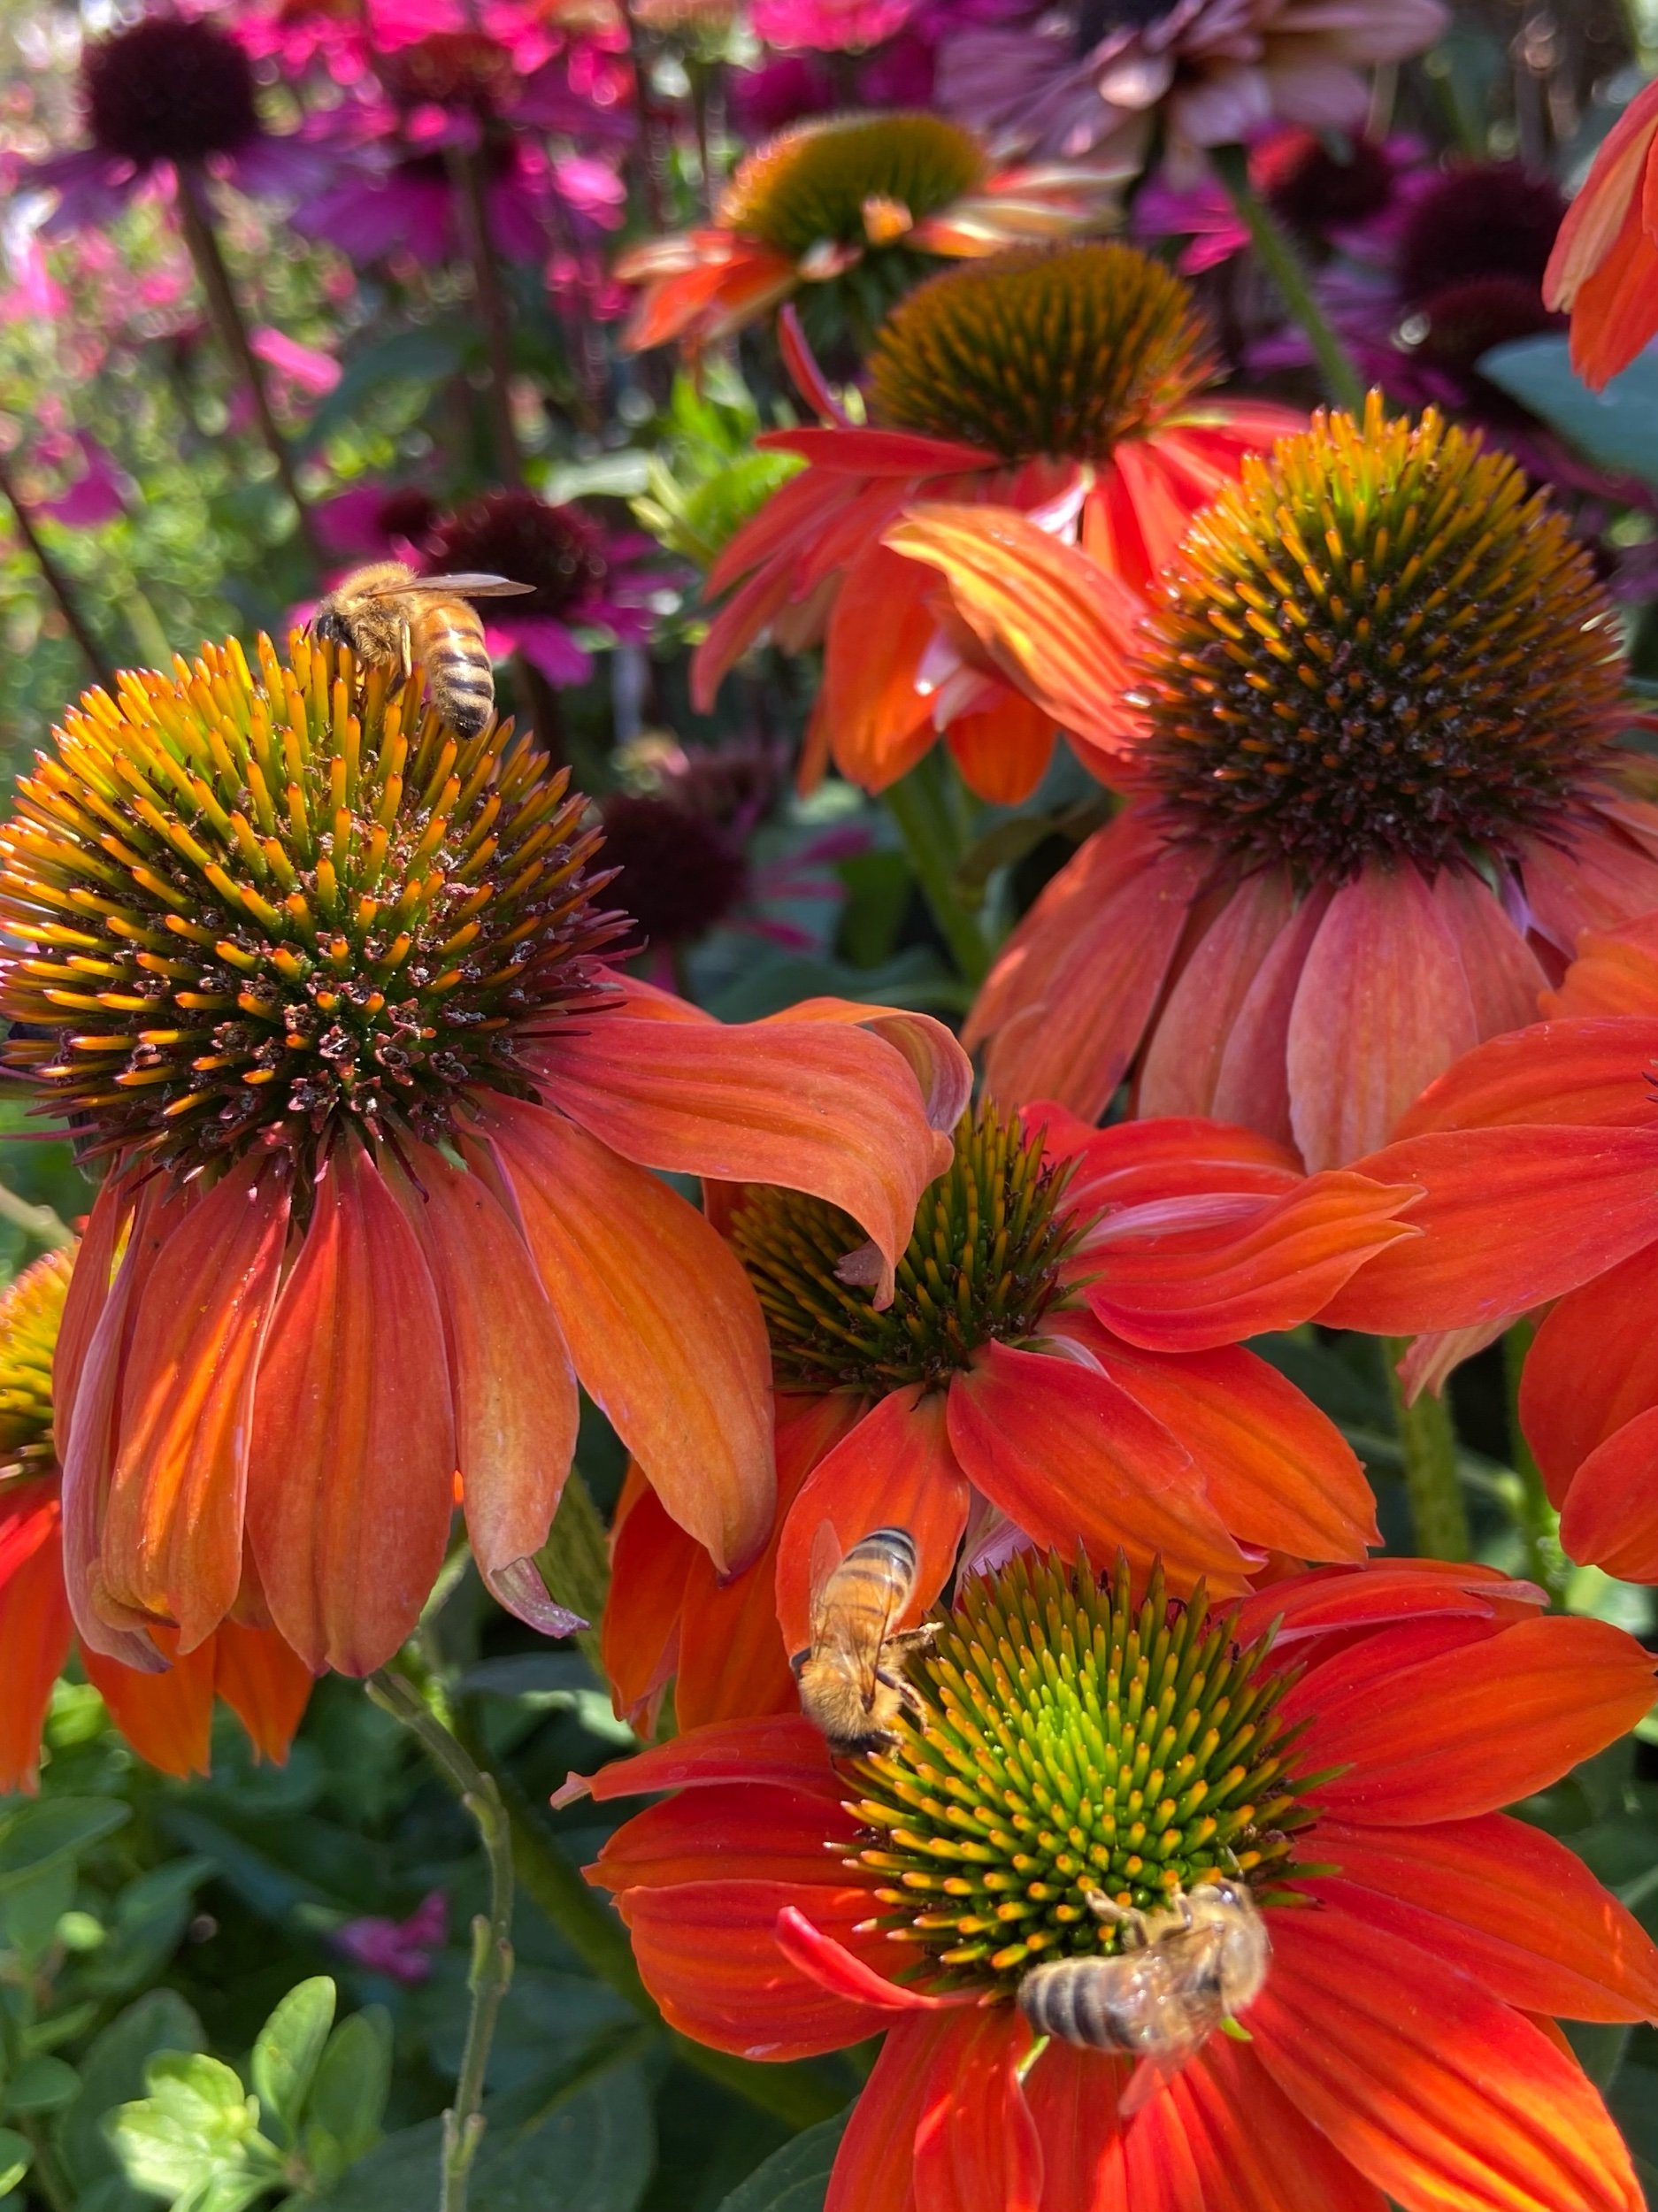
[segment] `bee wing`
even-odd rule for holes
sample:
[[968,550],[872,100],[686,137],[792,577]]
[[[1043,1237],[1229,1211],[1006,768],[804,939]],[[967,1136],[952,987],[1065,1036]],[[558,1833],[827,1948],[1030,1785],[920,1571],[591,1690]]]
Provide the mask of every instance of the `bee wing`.
[[536,588],[486,572],[457,572],[451,574],[420,578],[359,594],[365,599],[400,598],[418,594],[472,599],[526,595]]
[[894,1595],[889,1586],[879,1634],[866,1646],[855,1635],[849,1617],[843,1608],[830,1608],[824,1601],[831,1580],[847,1555],[833,1524],[826,1519],[819,1524],[814,1534],[810,1561],[810,1582],[814,1649],[831,1651],[857,1673],[862,1701],[866,1709],[871,1709],[877,1688],[880,1655],[894,1611]]
[[832,1625],[823,1603],[829,1582],[846,1554],[833,1523],[826,1518],[819,1523],[814,1532],[809,1560],[809,1611],[814,1647],[825,1640]]
[[1180,2054],[1143,2057],[1139,2061],[1118,2103],[1119,2116],[1125,2123],[1181,2071],[1194,2055],[1198,2046],[1194,2044],[1191,2049]]

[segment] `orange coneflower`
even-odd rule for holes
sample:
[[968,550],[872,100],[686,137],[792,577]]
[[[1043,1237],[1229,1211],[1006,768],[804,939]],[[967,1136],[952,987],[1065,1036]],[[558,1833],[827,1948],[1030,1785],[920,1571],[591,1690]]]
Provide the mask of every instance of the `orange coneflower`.
[[951,1167],[923,1194],[890,1307],[876,1309],[856,1227],[823,1202],[771,1187],[738,1194],[727,1231],[764,1310],[779,1393],[779,1516],[768,1548],[744,1574],[725,1581],[637,1479],[619,1525],[605,1631],[606,1663],[622,1705],[645,1709],[677,1668],[676,1713],[681,1725],[794,1705],[787,1655],[808,1641],[813,1540],[826,1521],[847,1548],[872,1528],[895,1523],[911,1530],[920,1556],[910,1614],[917,1617],[949,1578],[964,1537],[971,1555],[1017,1538],[1145,1563],[1159,1553],[1173,1584],[1237,1586],[1247,1548],[1318,1560],[1357,1560],[1375,1536],[1371,1499],[1359,1463],[1334,1425],[1242,1340],[1308,1318],[1370,1256],[1410,1233],[1411,1191],[1345,1172],[1306,1178],[1288,1153],[1249,1133],[1201,1120],[1133,1124],[1095,1133],[1051,1108],[1015,1120],[985,1110],[959,1125]]
[[616,267],[619,279],[644,288],[626,334],[636,350],[679,338],[694,349],[733,333],[807,288],[810,320],[820,301],[837,305],[865,333],[889,305],[940,259],[980,257],[1022,242],[1056,239],[1107,227],[1111,215],[1109,189],[1129,172],[1123,162],[1060,163],[998,171],[974,132],[933,113],[899,112],[819,119],[785,129],[749,155],[735,172],[712,226],[647,242],[625,255]]
[[1573,365],[1591,387],[1599,390],[1658,333],[1658,81],[1637,94],[1606,139],[1561,227],[1543,284],[1547,306],[1570,311],[1570,353]]
[[[792,2060],[886,2038],[839,2147],[825,2212],[1379,2212],[1384,2195],[1408,2212],[1639,2212],[1642,2199],[1624,2145],[1553,2017],[1630,2023],[1658,2016],[1658,1953],[1638,1923],[1561,1843],[1501,1810],[1616,1740],[1647,1709],[1654,1666],[1631,1637],[1601,1622],[1534,1616],[1538,1593],[1486,1572],[1411,1560],[1293,1576],[1223,1609],[1169,1598],[1155,1571],[1096,1584],[1089,1570],[1025,1557],[962,1589],[931,1650],[909,1663],[923,1706],[881,1756],[835,1764],[808,1721],[782,1716],[714,1724],[603,1770],[587,1786],[598,1799],[672,1790],[611,1837],[589,1878],[615,1892],[644,1979],[672,2026],[710,2046],[762,2060]],[[1089,1897],[1146,1912],[1220,1879],[1247,1888],[1270,1941],[1264,1981],[1232,2035],[1211,2032],[1183,2066],[1133,2078],[1131,2061],[1031,2032],[1016,1999],[1032,1967],[1116,1952],[1124,1939]]]
[[[0,1698],[0,1793],[36,1786],[42,1723],[53,1687],[74,1640],[63,1566],[59,1467],[54,1432],[51,1366],[75,1255],[68,1250],[50,1254],[25,1271],[0,1299],[0,1667],[6,1686]],[[165,1631],[126,1642],[128,1664],[82,1645],[81,1663],[128,1743],[151,1765],[179,1777],[206,1770],[215,1694],[237,1712],[260,1755],[283,1762],[309,1698],[311,1673],[274,1632],[227,1620],[185,1657]]]
[[0,916],[14,946],[0,998],[15,1027],[8,1056],[108,1170],[76,1266],[58,1363],[68,1588],[83,1641],[110,1651],[126,1631],[171,1623],[188,1655],[232,1611],[271,1619],[309,1664],[360,1672],[382,1662],[411,1629],[444,1557],[458,1472],[477,1565],[497,1595],[543,1625],[563,1624],[534,1568],[573,1450],[580,1378],[670,1505],[725,1567],[741,1566],[771,1526],[774,1469],[764,1330],[751,1287],[715,1229],[649,1170],[798,1183],[855,1213],[891,1264],[907,1238],[917,1194],[943,1162],[966,1088],[963,1056],[936,1023],[829,1000],[733,1029],[605,970],[630,924],[604,908],[585,802],[510,725],[460,737],[404,683],[296,634],[288,665],[261,639],[255,672],[234,642],[88,695],[20,786],[18,815],[0,834]]
[[694,662],[695,695],[706,707],[728,669],[764,629],[792,650],[823,640],[825,657],[811,757],[829,753],[846,777],[876,791],[902,776],[943,733],[967,781],[983,796],[1012,803],[1033,789],[1053,749],[1054,718],[965,647],[963,630],[940,612],[933,579],[881,543],[888,526],[919,502],[977,500],[1027,512],[1048,533],[1083,544],[1116,577],[1141,588],[1173,551],[1194,512],[1234,479],[1243,457],[1304,420],[1282,407],[1216,396],[1217,361],[1193,293],[1182,280],[1139,250],[1114,242],[1015,256],[933,278],[888,317],[869,361],[871,428],[839,425],[771,434],[760,442],[802,455],[808,463],[729,543],[709,576],[711,595],[736,588]]
[[1050,882],[1007,945],[970,1018],[994,1091],[1011,1100],[1050,1096],[1094,1118],[1130,1075],[1140,1113],[1216,1113],[1294,1144],[1309,1168],[1343,1164],[1384,1142],[1409,1102],[1463,1050],[1529,1020],[1585,926],[1606,927],[1658,904],[1658,809],[1637,794],[1634,756],[1619,752],[1624,671],[1614,610],[1563,519],[1509,460],[1438,416],[1388,421],[1374,396],[1362,422],[1334,414],[1282,442],[1194,522],[1175,559],[1127,619],[1118,583],[1016,515],[973,507],[918,509],[889,534],[889,543],[945,573],[956,610],[990,655],[1059,719],[1117,751],[1115,773],[1132,802]]

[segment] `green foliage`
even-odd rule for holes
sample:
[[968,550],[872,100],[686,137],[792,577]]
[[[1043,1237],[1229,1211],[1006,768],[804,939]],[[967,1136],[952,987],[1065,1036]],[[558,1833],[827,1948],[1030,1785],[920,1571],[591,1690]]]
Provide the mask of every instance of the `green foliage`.
[[753,442],[762,426],[756,403],[733,370],[716,360],[706,365],[700,384],[687,374],[678,375],[656,448],[648,463],[646,493],[631,503],[636,519],[667,548],[707,570],[736,531],[804,464],[793,454],[756,450]]
[[843,2115],[805,2131],[770,2157],[725,2200],[719,2212],[820,2212],[848,2116]]

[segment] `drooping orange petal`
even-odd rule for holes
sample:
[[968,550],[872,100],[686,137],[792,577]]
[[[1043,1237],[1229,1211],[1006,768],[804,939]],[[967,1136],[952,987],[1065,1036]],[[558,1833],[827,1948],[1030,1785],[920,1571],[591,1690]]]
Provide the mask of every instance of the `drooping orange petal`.
[[1211,1109],[1217,1116],[1257,1129],[1278,1141],[1294,1147],[1287,1042],[1308,951],[1317,938],[1332,895],[1327,887],[1316,887],[1302,898],[1263,957],[1223,1041]]
[[1472,1001],[1455,938],[1417,869],[1408,863],[1393,868],[1371,864],[1332,897],[1304,964],[1289,1026],[1287,1049],[1292,1125],[1309,1170],[1345,1165],[1386,1142],[1402,1112],[1433,1078],[1478,1041]]
[[1295,1192],[1306,1180],[1294,1151],[1253,1130],[1195,1116],[1135,1118],[1101,1130],[1044,1100],[1024,1108],[1021,1118],[1026,1129],[1041,1129],[1047,1156],[1074,1161],[1075,1170],[1068,1194],[1088,1206],[1117,1210],[1191,1196],[1279,1195]]
[[1016,2065],[1032,2042],[1030,2031],[1016,2008],[970,2010],[945,2026],[934,2045],[933,2064],[924,2082],[914,2146],[917,2212],[1040,2212],[1044,2160],[1036,2125],[1020,2089]]
[[64,1578],[58,1484],[44,1479],[11,1484],[0,1492],[0,1671],[5,1686],[0,1696],[0,1793],[37,1787],[42,1727],[54,1684],[67,1657],[73,1625]]
[[215,1690],[242,1723],[259,1756],[278,1764],[284,1764],[314,1686],[311,1671],[274,1630],[250,1626],[233,1618],[222,1621],[212,1640]]
[[1296,1756],[1310,1770],[1342,1763],[1348,1770],[1318,1788],[1318,1801],[1333,1816],[1389,1826],[1465,1818],[1501,1809],[1553,1781],[1632,1727],[1654,1701],[1654,1663],[1630,1635],[1590,1618],[1525,1619],[1447,1649],[1433,1624],[1385,1632],[1393,1650],[1407,1652],[1418,1638],[1430,1655],[1378,1672],[1372,1655],[1380,1639],[1311,1669],[1290,1691],[1283,1707],[1287,1718],[1309,1718]]
[[979,2004],[978,1993],[969,1988],[936,1995],[891,1978],[892,1955],[877,1931],[864,1922],[856,1931],[874,1957],[862,1956],[797,1906],[787,1905],[779,1912],[773,1933],[779,1950],[794,1967],[829,1993],[856,2005],[873,2005],[887,2012],[949,2011]]
[[55,1447],[60,1464],[66,1459],[72,1417],[88,1350],[109,1294],[117,1249],[134,1201],[130,1179],[113,1173],[101,1186],[80,1240],[53,1354],[52,1385]]
[[773,2061],[818,2055],[879,2032],[893,2016],[885,2008],[855,2004],[830,1994],[785,1960],[773,1934],[778,1914],[791,1905],[840,1935],[850,1936],[856,1923],[869,1916],[868,1888],[835,1889],[827,1878],[819,1885],[711,1880],[659,1890],[642,1886],[621,1892],[616,1905],[630,1932],[641,1975],[669,2024],[718,2049]]
[[215,1658],[211,1637],[188,1652],[175,1651],[167,1668],[156,1673],[140,1672],[89,1651],[82,1651],[82,1664],[119,1731],[142,1759],[159,1770],[180,1778],[209,1771],[212,1711],[215,1691]]
[[1225,1044],[1263,964],[1292,918],[1294,902],[1288,872],[1276,870],[1252,875],[1232,894],[1183,966],[1156,1022],[1140,1073],[1138,1105],[1143,1117],[1213,1114]]
[[953,1379],[948,1390],[948,1435],[956,1459],[970,1481],[1039,1544],[1072,1555],[1080,1541],[1097,1563],[1109,1563],[1120,1548],[1138,1567],[1161,1554],[1171,1589],[1187,1590],[1201,1577],[1219,1594],[1240,1587],[1244,1560],[1205,1494],[1201,1471],[1179,1441],[1105,1374],[1071,1360],[991,1342],[976,1354],[972,1369]]
[[1544,1023],[1489,1041],[1465,1056],[1430,1087],[1401,1120],[1394,1140],[1481,1127],[1533,1125],[1635,1127],[1651,1124],[1651,1088],[1646,1071],[1658,1063],[1658,1013],[1650,1018],[1608,1017]]
[[818,1528],[826,1522],[833,1527],[842,1552],[880,1527],[905,1527],[917,1542],[917,1577],[910,1601],[891,1624],[895,1631],[912,1626],[924,1617],[953,1571],[968,1510],[968,1486],[947,1437],[945,1394],[912,1386],[894,1391],[871,1409],[820,1459],[787,1514],[776,1558],[775,1603],[786,1652],[802,1650],[810,1640],[810,1555]]
[[1321,1912],[1270,1912],[1274,1968],[1247,2018],[1255,2051],[1289,2098],[1407,2212],[1638,2212],[1642,2200],[1623,2145],[1581,2069],[1526,2019],[1430,1954],[1332,1905]]
[[916,2015],[899,2019],[886,2037],[872,2070],[855,2103],[837,2154],[823,2212],[915,2212],[913,2146],[921,2108],[923,2089],[939,2039],[951,2031],[948,2016]]
[[856,1422],[860,1401],[834,1394],[819,1400],[780,1400],[777,1428],[778,1494],[773,1528],[765,1548],[743,1572],[722,1582],[702,1548],[692,1548],[684,1583],[674,1709],[681,1730],[747,1714],[796,1710],[798,1699],[788,1655],[796,1647],[779,1629],[777,1596],[778,1555],[791,1508],[811,1471]]
[[430,1274],[415,1235],[379,1171],[350,1144],[335,1149],[315,1181],[312,1218],[272,1317],[256,1393],[248,1483],[248,1526],[264,1591],[278,1630],[310,1667],[364,1674],[390,1657],[411,1631],[442,1562],[452,1509],[455,1439],[442,1324]]
[[1163,846],[1143,815],[1132,809],[1087,842],[1047,888],[1006,946],[969,1021],[966,1039],[990,1037],[985,1062],[987,1087],[1006,1104],[1052,1098],[1086,1119],[1096,1119],[1108,1104],[1138,1050],[1180,941],[1208,864],[1194,849]]
[[1562,1514],[1559,1540],[1570,1558],[1598,1566],[1618,1579],[1646,1584],[1658,1582],[1658,1406],[1635,1416],[1590,1454],[1573,1476]]
[[1519,1396],[1520,1423],[1557,1506],[1562,1502],[1573,1474],[1586,1458],[1631,1420],[1658,1403],[1658,1332],[1652,1325],[1658,1304],[1658,1242],[1654,1242],[1559,1300],[1543,1321],[1525,1361]]
[[676,1667],[683,1597],[692,1560],[705,1556],[691,1537],[671,1518],[637,1469],[632,1465],[611,1531],[610,1574],[601,1632],[601,1661],[618,1716],[631,1720],[646,1738],[653,1733],[656,1704]]
[[265,1161],[254,1159],[232,1171],[174,1224],[149,1272],[123,1372],[116,1455],[104,1512],[101,1553],[106,1586],[119,1601],[178,1625],[182,1652],[191,1652],[229,1611],[241,1578],[248,1449],[257,1365],[278,1289],[290,1210],[288,1182]]
[[1457,948],[1474,1012],[1476,1033],[1480,1040],[1526,1026],[1538,1019],[1539,1000],[1548,979],[1537,956],[1497,897],[1476,872],[1457,868],[1442,869],[1432,887],[1432,896]]
[[[760,1182],[810,1192],[851,1215],[875,1242],[890,1271],[909,1241],[920,1194],[949,1161],[949,1141],[929,1125],[914,1072],[902,1053],[857,1023],[871,1010],[855,1008],[852,1019],[807,1018],[729,1025],[638,1020],[618,1011],[595,1023],[587,1034],[560,1042],[539,1071],[543,1095],[609,1148],[641,1165],[733,1183]],[[965,1057],[951,1048],[967,1081]]]
[[1570,959],[1583,933],[1611,929],[1658,907],[1658,861],[1642,843],[1621,832],[1606,816],[1592,811],[1574,827],[1569,852],[1539,840],[1525,855],[1523,870],[1529,918],[1534,929]]
[[876,543],[867,546],[845,571],[825,635],[824,692],[834,762],[846,780],[878,793],[906,773],[934,741],[931,699],[921,686],[921,664],[937,634],[938,624],[926,604],[926,578],[913,565]]
[[449,1360],[457,1446],[469,1540],[481,1577],[504,1606],[549,1633],[568,1632],[572,1617],[549,1599],[533,1558],[545,1542],[574,1455],[579,1411],[575,1380],[564,1340],[521,1235],[481,1177],[454,1170],[433,1148],[419,1145],[408,1153],[419,1188],[403,1192],[406,1210],[425,1247],[444,1322]]
[[807,426],[760,433],[755,442],[761,449],[794,452],[820,469],[864,475],[924,478],[979,472],[1001,466],[1000,456],[968,443],[878,426],[840,427]]
[[1631,99],[1600,145],[1589,173],[1562,222],[1543,280],[1544,300],[1552,308],[1570,308],[1585,279],[1600,265],[1632,215],[1639,225],[1642,183],[1658,131],[1658,88],[1648,84]]
[[991,804],[1020,805],[1036,788],[1046,772],[1053,752],[1055,727],[1050,718],[1021,694],[1005,689],[993,704],[951,718],[947,735],[950,752],[969,788]]
[[1131,644],[1143,609],[1137,597],[1080,548],[1062,543],[1029,518],[1006,508],[930,502],[911,507],[886,534],[885,543],[896,553],[934,570],[945,579],[953,605],[997,669],[1062,727],[1108,753],[1121,754],[1138,730],[1140,718],[1125,696],[1132,686]]
[[1329,1171],[1308,1178],[1283,1195],[1221,1202],[1205,1223],[1202,1200],[1109,1216],[1091,1233],[1085,1248],[1094,1275],[1083,1294],[1094,1313],[1117,1335],[1157,1350],[1201,1349],[1300,1325],[1319,1310],[1370,1257],[1417,1234],[1410,1217],[1398,1218],[1414,1202],[1416,1192],[1361,1174]]
[[1276,1626],[1275,1645],[1284,1647],[1335,1635],[1347,1643],[1355,1631],[1382,1627],[1418,1618],[1460,1617],[1478,1622],[1524,1617],[1547,1604],[1547,1594],[1534,1586],[1513,1582],[1493,1570],[1476,1565],[1452,1566],[1432,1559],[1379,1559],[1360,1570],[1333,1567],[1311,1571],[1257,1589],[1238,1610],[1238,1637],[1246,1642]]
[[1637,1920],[1563,1844],[1529,1824],[1499,1813],[1470,1820],[1432,1824],[1425,1827],[1377,1829],[1323,1821],[1319,1829],[1319,1854],[1341,1868],[1341,1889],[1354,1883],[1385,1896],[1401,1910],[1401,1932],[1523,2010],[1584,2020],[1634,2021],[1658,2016],[1658,1948]]
[[1226,1527],[1243,1543],[1313,1561],[1362,1560],[1369,1545],[1379,1542],[1372,1495],[1358,1460],[1339,1429],[1279,1372],[1249,1352],[1232,1348],[1174,1356],[1092,1340],[1112,1379],[1184,1443],[1204,1472],[1210,1502]]
[[973,1085],[972,1064],[950,1031],[938,1019],[907,1008],[825,996],[802,1000],[764,1019],[765,1025],[826,1024],[863,1027],[897,1051],[909,1064],[920,1090],[924,1113],[932,1130],[951,1135],[971,1099]]
[[[774,1498],[769,1347],[757,1302],[741,1265],[711,1226],[685,1200],[572,1122],[539,1107],[496,1095],[479,1113],[516,1197],[530,1247],[582,1383],[607,1416],[672,1517],[706,1548],[721,1571],[736,1571],[762,1547],[771,1524]],[[662,1024],[663,1037],[701,1036],[702,1028]]]
[[1409,1139],[1358,1162],[1361,1171],[1387,1183],[1415,1183],[1425,1193],[1408,1217],[1420,1236],[1393,1244],[1366,1263],[1317,1317],[1326,1325],[1395,1335],[1470,1327],[1524,1312],[1591,1279],[1658,1237],[1658,1130],[1505,1127]]

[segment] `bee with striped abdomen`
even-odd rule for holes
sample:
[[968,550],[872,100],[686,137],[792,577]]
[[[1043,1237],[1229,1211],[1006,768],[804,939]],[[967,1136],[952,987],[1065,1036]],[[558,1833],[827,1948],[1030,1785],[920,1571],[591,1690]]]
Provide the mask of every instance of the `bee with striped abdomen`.
[[930,1641],[936,1631],[931,1624],[892,1636],[890,1624],[902,1613],[914,1591],[917,1565],[915,1540],[907,1529],[887,1526],[867,1534],[843,1554],[834,1526],[825,1520],[816,1531],[810,1561],[810,1644],[792,1658],[802,1710],[823,1732],[832,1754],[850,1756],[876,1752],[892,1744],[902,1716],[924,1709],[919,1694],[891,1661]]
[[1121,1907],[1095,1891],[1087,1901],[1100,1918],[1121,1924],[1125,1948],[1112,1956],[1062,1958],[1033,1967],[1018,1986],[1018,2004],[1034,2032],[1084,2047],[1142,2061],[1120,2104],[1125,2116],[1133,2111],[1195,2055],[1210,2033],[1241,2013],[1259,1996],[1268,1972],[1270,1947],[1266,1927],[1245,1883],[1224,1877],[1174,1894],[1168,1909],[1145,1913]]
[[473,736],[487,726],[495,708],[493,671],[481,620],[468,600],[522,595],[534,588],[499,576],[474,572],[421,578],[401,562],[387,561],[355,570],[319,603],[310,627],[321,641],[348,647],[363,667],[391,666],[408,675],[418,663],[424,672],[427,701],[439,716],[464,736]]

